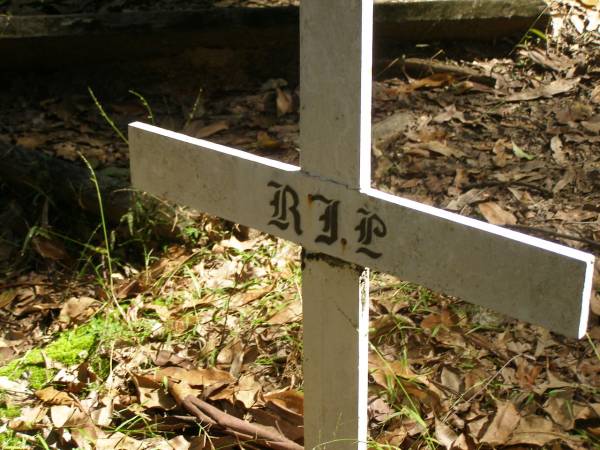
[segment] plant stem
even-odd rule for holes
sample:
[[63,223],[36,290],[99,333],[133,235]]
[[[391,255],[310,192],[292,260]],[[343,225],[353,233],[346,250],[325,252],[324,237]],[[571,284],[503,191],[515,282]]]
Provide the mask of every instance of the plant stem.
[[[110,117],[108,115],[90,87],[88,85],[88,91],[100,113],[106,121],[117,134],[124,143],[128,145],[128,140]],[[87,160],[86,163],[87,165]]]

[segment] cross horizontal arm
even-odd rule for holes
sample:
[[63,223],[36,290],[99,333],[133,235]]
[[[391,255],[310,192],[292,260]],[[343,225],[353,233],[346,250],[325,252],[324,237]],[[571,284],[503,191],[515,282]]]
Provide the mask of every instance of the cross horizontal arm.
[[592,255],[499,227],[370,189],[359,190],[302,172],[299,168],[141,123],[133,123],[129,128],[132,180],[135,187],[214,215],[299,243],[311,252],[327,254],[358,265],[372,268],[523,320],[542,325],[553,331],[572,337],[583,337],[587,323],[594,259]]

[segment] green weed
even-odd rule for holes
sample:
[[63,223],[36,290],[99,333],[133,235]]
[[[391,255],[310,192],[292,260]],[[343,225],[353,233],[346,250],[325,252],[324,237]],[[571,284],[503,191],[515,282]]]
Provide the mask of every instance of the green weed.
[[147,111],[147,119],[154,125],[155,123],[154,116],[151,108],[144,96],[136,91],[130,89],[129,92],[130,93],[138,98]]
[[112,119],[106,112],[94,93],[91,87],[88,86],[88,91],[95,104],[101,115],[109,125],[126,145],[128,145],[128,140],[115,123]]
[[26,450],[31,449],[31,443],[23,438],[16,435],[14,431],[8,430],[0,433],[0,448],[4,450]]

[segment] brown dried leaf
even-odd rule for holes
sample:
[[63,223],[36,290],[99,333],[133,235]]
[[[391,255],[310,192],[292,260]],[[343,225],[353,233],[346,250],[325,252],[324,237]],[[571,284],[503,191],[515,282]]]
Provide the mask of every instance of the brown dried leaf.
[[403,361],[398,360],[390,361],[385,359],[381,356],[376,354],[369,354],[369,364],[370,374],[378,385],[386,389],[395,382],[396,377],[398,377],[409,380],[414,380],[425,381],[425,378],[417,374]]
[[436,73],[424,78],[414,80],[408,85],[399,90],[402,92],[412,92],[412,91],[424,88],[434,88],[443,86],[451,84],[455,79],[453,75],[448,73]]
[[496,225],[515,225],[517,221],[516,217],[510,212],[506,211],[495,202],[488,202],[484,203],[481,203],[477,206],[480,212],[489,223]]
[[458,394],[463,392],[463,380],[464,376],[457,371],[446,366],[444,366],[441,373],[440,377],[440,381],[443,386]]
[[71,427],[78,427],[90,423],[90,421],[86,415],[81,412],[78,408],[72,406],[62,405],[55,405],[50,408],[50,417],[53,424],[56,428]]
[[38,234],[31,239],[31,243],[35,251],[41,256],[46,259],[49,259],[55,261],[62,261],[70,259],[70,257],[62,243],[55,239],[50,239]]
[[157,381],[155,377],[144,375],[133,374],[133,380],[138,392],[139,402],[144,408],[159,408],[166,411],[174,409],[177,405],[173,399],[165,390],[165,380]]
[[279,430],[281,434],[285,436],[289,439],[295,441],[302,439],[304,433],[302,416],[296,416],[290,417],[291,412],[289,414],[280,409],[275,409],[271,408],[267,409],[255,407],[248,411],[256,423]]
[[65,392],[59,391],[53,387],[48,387],[36,391],[35,394],[40,400],[49,405],[60,405],[73,406],[78,403]]
[[270,402],[274,404],[278,407],[303,417],[304,411],[304,395],[300,392],[293,390],[284,390],[282,391],[276,391],[268,393],[263,396],[266,402]]
[[194,387],[205,387],[217,384],[228,384],[233,382],[236,380],[227,372],[216,368],[200,369],[190,369],[190,370],[178,367],[169,367],[158,370],[151,378],[157,383],[162,383],[165,378],[171,378],[177,380],[184,381]]
[[525,89],[520,92],[516,93],[504,98],[504,101],[509,102],[524,101],[536,99],[544,97],[545,98],[549,98],[559,94],[565,93],[575,88],[579,84],[580,78],[575,78],[571,79],[558,79],[546,85],[541,85],[535,88],[529,89]]
[[27,386],[27,381],[22,381],[20,382],[11,380],[8,378],[0,375],[0,392],[2,392],[4,397],[3,401],[12,404],[19,404],[23,402],[31,395],[31,391]]
[[259,131],[257,135],[257,144],[259,148],[266,150],[273,150],[278,149],[282,147],[282,142],[281,142],[275,138],[271,137],[267,132],[263,131]]
[[172,395],[178,405],[181,406],[186,398],[190,395],[194,397],[198,395],[199,391],[191,388],[186,382],[182,381],[183,382],[169,383],[168,387],[171,395]]
[[592,103],[600,104],[600,85],[597,85],[592,91],[590,95],[590,99]]
[[532,389],[533,386],[542,369],[541,365],[529,364],[525,358],[518,358],[516,364],[517,364],[516,377],[518,383],[522,388],[527,389]]
[[280,116],[293,112],[293,99],[291,94],[287,90],[283,90],[277,86],[276,90],[277,96],[276,101],[277,115]]
[[62,308],[59,315],[59,321],[67,324],[70,323],[82,323],[94,314],[94,313],[100,305],[100,302],[93,298],[82,296],[84,297],[73,297],[68,300],[67,301]]
[[221,120],[206,126],[199,126],[203,123],[199,121],[193,121],[184,128],[183,133],[199,139],[203,139],[211,136],[221,131],[228,129],[229,125],[227,121]]
[[573,417],[572,400],[563,396],[556,395],[549,398],[544,407],[544,410],[552,419],[556,423],[566,430],[570,430],[573,429],[575,422],[575,417]]
[[43,406],[37,406],[33,407],[26,407],[21,410],[20,416],[11,420],[8,424],[9,428],[16,431],[28,431],[34,429],[41,428],[45,425],[49,425],[47,415],[47,408]]
[[438,141],[430,141],[422,144],[421,146],[426,149],[435,153],[441,154],[443,156],[459,158],[465,156],[464,152],[458,149],[449,146],[445,143]]
[[566,152],[564,151],[562,142],[559,136],[553,136],[550,142],[550,146],[553,153],[553,157],[556,162],[561,165],[565,165],[569,162],[566,156]]
[[565,444],[573,441],[568,435],[561,433],[550,420],[543,417],[532,415],[521,418],[518,426],[514,431],[511,438],[507,443],[509,445],[534,445],[542,447],[555,440],[559,440]]
[[270,292],[272,292],[275,287],[276,283],[271,283],[269,286],[261,288],[250,288],[250,289],[238,292],[232,295],[229,302],[231,307],[238,307],[246,305],[260,299]]
[[495,415],[488,427],[480,442],[493,446],[505,445],[521,420],[520,416],[514,405],[510,402],[498,402],[497,410]]
[[120,432],[115,432],[105,437],[101,437],[96,441],[95,448],[97,450],[137,450],[145,448],[143,442],[135,439]]
[[48,140],[48,136],[40,134],[29,134],[24,136],[20,136],[16,138],[16,145],[17,145],[26,149],[31,150],[35,149],[45,144]]
[[2,292],[0,292],[0,309],[3,308],[8,305],[16,298],[17,298],[18,292],[16,289],[9,289]]
[[475,450],[475,446],[471,439],[468,438],[465,434],[461,434],[453,443],[450,450]]
[[259,382],[255,378],[252,374],[245,374],[240,377],[235,390],[234,395],[235,400],[239,401],[244,404],[245,407],[249,409],[255,404],[258,393],[260,392],[262,388]]
[[458,436],[453,429],[443,422],[436,417],[435,420],[435,437],[440,444],[447,449],[451,449]]
[[302,305],[300,301],[292,301],[281,310],[270,318],[266,323],[273,325],[280,325],[296,321],[300,319],[302,314]]

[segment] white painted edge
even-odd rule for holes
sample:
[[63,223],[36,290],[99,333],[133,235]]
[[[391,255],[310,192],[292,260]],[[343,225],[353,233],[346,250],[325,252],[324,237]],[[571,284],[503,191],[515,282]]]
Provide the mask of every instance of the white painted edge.
[[368,382],[369,364],[368,360],[369,352],[369,321],[370,299],[370,270],[366,267],[361,274],[360,286],[361,292],[359,297],[361,302],[360,308],[358,328],[359,347],[358,362],[359,379],[358,388],[358,419],[359,441],[357,444],[357,450],[366,450],[368,445],[368,409],[369,387]]
[[359,186],[361,189],[370,187],[371,183],[371,134],[372,122],[371,118],[372,112],[372,63],[373,41],[373,0],[367,0],[362,2],[361,47],[361,102],[359,150],[360,151],[359,160]]
[[[538,238],[529,235],[464,216],[410,200],[367,187],[359,190],[364,194],[387,202],[418,211],[488,233],[500,236],[542,249],[583,262],[588,265],[586,272],[582,297],[582,307],[579,334],[579,338],[585,336],[589,314],[589,307],[591,298],[595,256],[585,252]],[[251,154],[247,152],[207,141],[139,122],[133,122],[130,126],[173,139],[213,150],[219,153],[239,158],[288,172],[301,172],[300,167]],[[309,176],[319,179],[318,175],[305,173]]]

